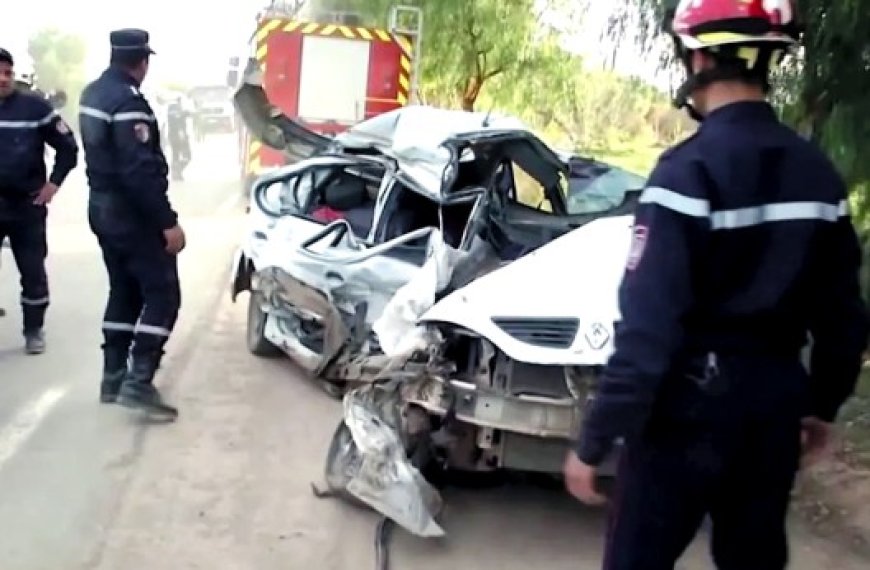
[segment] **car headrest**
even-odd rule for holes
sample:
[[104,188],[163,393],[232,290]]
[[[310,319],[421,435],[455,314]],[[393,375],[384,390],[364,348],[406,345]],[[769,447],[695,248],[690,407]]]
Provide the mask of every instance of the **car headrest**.
[[352,177],[341,177],[330,184],[324,191],[324,203],[331,208],[337,210],[347,210],[364,205],[369,199],[364,180]]

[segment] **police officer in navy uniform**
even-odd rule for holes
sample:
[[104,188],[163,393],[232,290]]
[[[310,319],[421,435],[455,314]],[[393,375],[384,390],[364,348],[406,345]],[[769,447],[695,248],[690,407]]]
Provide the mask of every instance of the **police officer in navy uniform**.
[[[846,186],[827,157],[814,145],[780,122],[766,99],[769,69],[798,38],[794,8],[790,0],[690,0],[679,2],[669,26],[688,76],[676,100],[702,122],[696,134],[663,154],[651,174],[635,214],[634,239],[620,290],[621,321],[616,327],[615,348],[586,410],[579,445],[566,456],[564,471],[567,489],[588,504],[602,504],[606,499],[596,488],[596,469],[615,448],[620,455],[604,564],[606,570],[671,570],[708,515],[712,523],[712,555],[719,570],[783,570],[788,560],[785,520],[795,476],[801,465],[815,461],[828,445],[837,411],[854,390],[868,336],[867,313],[859,291],[860,248],[849,217]],[[801,362],[802,348],[811,345],[808,365]]]
[[167,127],[171,156],[170,173],[173,181],[182,181],[184,171],[191,159],[191,151],[188,133],[188,122],[189,114],[183,107],[181,96],[177,96],[167,107]]
[[151,51],[148,32],[134,29],[111,31],[111,64],[98,79],[84,89],[80,102],[80,120],[90,192],[88,213],[90,225],[100,244],[108,273],[110,291],[102,326],[104,365],[100,401],[143,410],[156,419],[172,421],[177,417],[177,410],[165,402],[152,383],[164,352],[163,348],[173,330],[180,305],[180,291],[176,256],[185,246],[185,236],[167,196],[167,164],[160,145],[160,137],[154,112],[140,91],[140,86],[148,70]]
[[[78,147],[72,132],[51,105],[38,95],[17,90],[15,85],[13,56],[0,47],[0,245],[8,237],[13,256],[21,276],[21,301],[23,313],[23,331],[27,354],[40,354],[46,349],[43,328],[45,315],[49,302],[49,288],[45,265],[47,253],[46,225],[47,207],[70,172],[77,164]],[[46,176],[45,143],[56,149],[55,162],[50,175]]]

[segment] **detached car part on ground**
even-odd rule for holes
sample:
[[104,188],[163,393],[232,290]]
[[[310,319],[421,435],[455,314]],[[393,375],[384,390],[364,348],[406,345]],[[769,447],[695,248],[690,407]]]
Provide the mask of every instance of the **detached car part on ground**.
[[[567,444],[577,435],[583,406],[592,382],[611,351],[613,321],[618,320],[616,294],[630,242],[631,216],[643,179],[595,161],[557,154],[514,120],[410,106],[362,123],[334,139],[317,139],[277,112],[261,112],[261,127],[273,133],[262,140],[310,151],[296,163],[258,179],[251,192],[250,231],[234,262],[233,295],[249,289],[248,346],[254,354],[286,353],[344,401],[345,413],[327,457],[327,480],[331,489],[374,508],[415,534],[434,537],[444,533],[436,521],[441,498],[421,474],[441,468],[481,471],[507,469],[558,474]],[[539,203],[522,200],[521,178],[539,188]]]

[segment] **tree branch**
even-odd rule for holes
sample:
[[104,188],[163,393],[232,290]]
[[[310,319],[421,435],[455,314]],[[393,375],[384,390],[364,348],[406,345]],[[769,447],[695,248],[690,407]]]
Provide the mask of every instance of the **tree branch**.
[[502,67],[497,67],[492,70],[486,73],[482,78],[484,81],[492,78],[504,72],[506,68]]

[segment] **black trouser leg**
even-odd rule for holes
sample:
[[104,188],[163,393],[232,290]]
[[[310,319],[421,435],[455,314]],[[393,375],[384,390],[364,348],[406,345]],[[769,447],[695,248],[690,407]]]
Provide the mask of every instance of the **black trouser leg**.
[[45,268],[45,260],[47,256],[46,219],[45,211],[26,216],[6,224],[12,253],[20,274],[21,292],[21,300],[23,315],[23,331],[26,336],[42,331],[46,311],[49,304],[49,291],[48,280]]
[[787,415],[788,405],[785,413],[772,412],[768,418],[757,417],[747,427],[740,450],[722,478],[710,504],[710,512],[713,523],[711,551],[719,570],[782,570],[788,563],[788,546],[786,522],[792,488],[799,465],[800,449],[800,426],[798,414]]
[[[685,451],[675,446],[658,445],[648,440],[632,444],[624,450],[614,491],[603,569],[608,570],[673,570],[675,564],[695,535],[704,517],[707,474],[693,466]],[[699,450],[703,455],[710,451]]]
[[[0,269],[2,266],[3,248],[5,240],[8,234],[7,222],[0,220]],[[0,317],[4,317],[6,314],[6,310],[2,307],[0,307]]]
[[104,341],[102,347],[104,358],[103,380],[101,386],[101,399],[106,402],[114,400],[127,373],[128,368],[127,363],[134,336],[135,326],[138,321],[143,308],[143,301],[138,282],[129,269],[129,253],[126,248],[113,245],[110,240],[101,241],[103,256],[109,279],[109,293],[102,326]]
[[131,273],[137,281],[144,303],[140,318],[135,328],[130,371],[121,388],[118,399],[119,403],[144,410],[163,419],[174,419],[177,414],[176,409],[164,403],[152,383],[163,354],[163,348],[170,336],[175,324],[180,306],[180,292],[176,257],[165,252],[161,244],[150,245],[138,248],[131,257],[128,266]]
[[144,304],[139,322],[136,327],[132,352],[134,357],[161,353],[174,328],[180,307],[181,296],[176,257],[169,254],[161,246],[150,248],[146,251],[139,252],[130,260],[130,270],[139,284]]

